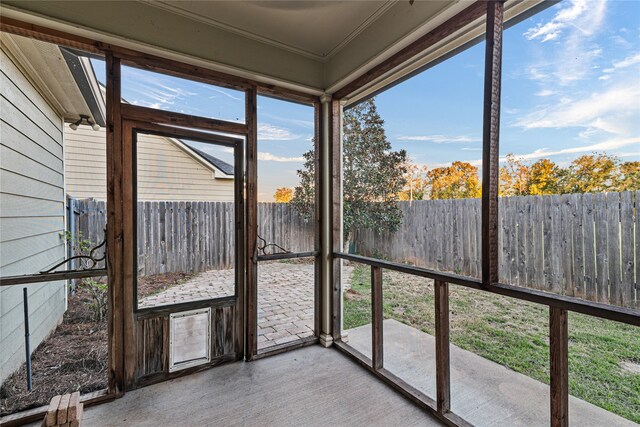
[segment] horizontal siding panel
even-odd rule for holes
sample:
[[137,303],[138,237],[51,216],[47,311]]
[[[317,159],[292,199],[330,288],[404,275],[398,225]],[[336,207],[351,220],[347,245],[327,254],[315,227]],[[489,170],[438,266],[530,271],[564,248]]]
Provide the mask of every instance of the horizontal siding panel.
[[57,127],[44,112],[39,109],[47,105],[44,101],[39,102],[37,106],[11,81],[4,72],[0,72],[0,87],[2,87],[2,96],[6,102],[10,102],[14,106],[23,112],[28,119],[36,126],[43,130],[49,136],[55,141],[61,140],[62,135],[61,126],[63,121],[54,115],[53,118],[57,120],[61,124]]
[[[21,195],[25,197],[56,201],[57,200],[64,200],[64,188],[61,186],[57,186],[40,181],[36,178],[27,177],[7,170],[0,170],[0,182],[2,182],[2,188],[0,192],[10,194]],[[25,170],[26,174],[32,171]],[[39,203],[37,200],[33,203]]]
[[[61,299],[63,308],[64,306],[65,281],[57,281],[40,284],[25,285],[29,290],[29,300],[30,326],[33,327],[37,324],[42,322],[42,318],[45,314],[51,312],[51,300],[57,299],[58,304]],[[5,291],[3,288],[2,297],[3,326],[1,335],[3,339],[13,330],[17,328],[23,330],[23,290],[24,285],[18,286],[11,286]],[[37,315],[41,319],[36,319]]]
[[[0,150],[0,168],[14,173],[21,174],[27,173],[31,176],[59,188],[64,189],[64,175],[60,172],[52,169],[37,162],[22,154],[1,145]],[[2,185],[6,185],[3,180]]]
[[30,255],[54,248],[65,244],[58,232],[52,231],[48,233],[12,241],[10,245],[0,245],[0,269],[18,261],[28,258]]
[[62,217],[38,217],[34,218],[5,218],[0,221],[0,242],[4,242],[17,239],[21,239],[53,231],[60,232],[64,230],[64,221]]
[[62,149],[56,144],[56,149],[51,151],[46,150],[46,144],[41,144],[43,138],[37,139],[35,143],[29,137],[39,138],[36,131],[30,133],[37,135],[24,135],[4,121],[0,121],[0,133],[2,137],[0,141],[0,145],[4,146],[10,149],[23,154],[23,155],[33,159],[35,161],[55,170],[62,170],[63,163],[62,158]]
[[0,276],[8,276],[28,274],[36,274],[51,267],[65,258],[66,251],[64,245],[60,245],[34,254],[28,258],[13,263],[0,268]]
[[64,219],[65,211],[65,206],[64,201],[45,201],[41,200],[34,204],[34,199],[26,197],[0,193],[0,218],[9,217],[23,217],[60,216]]
[[[49,104],[40,93],[23,74],[14,63],[12,59],[7,56],[5,52],[0,49],[1,61],[3,66],[2,73],[7,80],[12,82],[18,88],[19,88],[30,104],[37,107],[40,114],[57,130],[50,134],[59,141],[62,136],[62,121],[59,114]],[[6,87],[3,85],[3,93]],[[35,115],[30,117],[36,117]]]

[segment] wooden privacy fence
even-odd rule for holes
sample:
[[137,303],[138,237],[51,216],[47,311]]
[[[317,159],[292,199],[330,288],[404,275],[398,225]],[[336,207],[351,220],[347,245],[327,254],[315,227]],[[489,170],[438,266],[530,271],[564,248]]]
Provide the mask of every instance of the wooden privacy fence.
[[[640,240],[640,217],[636,204],[640,199],[640,192],[576,194],[553,196],[528,196],[501,198],[499,202],[499,276],[502,283],[529,287],[627,307],[640,307],[638,291]],[[356,253],[480,278],[481,240],[480,198],[405,202],[397,203],[403,214],[403,223],[395,233],[360,230],[354,234]],[[193,272],[233,267],[233,243],[234,221],[233,204],[228,202],[138,202],[138,274],[145,275],[184,271]],[[269,243],[275,243],[293,252],[305,252],[314,250],[313,221],[305,221],[289,204],[273,203],[260,203],[258,207],[258,233]],[[91,199],[72,201],[76,211],[75,229],[93,242],[101,242],[105,225],[105,203]]]
[[[234,206],[232,202],[188,202],[140,201],[138,205],[137,219],[138,229],[138,274],[142,276],[174,272],[197,272],[232,268],[234,264]],[[289,204],[275,203],[258,203],[258,234],[269,243],[275,243],[292,252],[304,252],[314,250],[314,233],[312,220],[306,221]],[[70,200],[70,205],[77,213],[74,217],[71,228],[77,237],[80,231],[84,239],[88,239],[95,244],[103,240],[103,232],[106,222],[106,202],[92,199]]]
[[[640,192],[609,193],[508,197],[499,199],[499,277],[501,283],[519,285],[621,306],[640,308],[640,297],[637,283],[640,276],[640,209],[636,208],[640,200]],[[480,199],[454,199],[405,202],[400,202],[399,207],[403,213],[403,223],[395,233],[367,230],[355,232],[355,246],[358,253],[369,256],[380,256],[389,260],[477,277],[481,275],[480,267],[481,227]]]

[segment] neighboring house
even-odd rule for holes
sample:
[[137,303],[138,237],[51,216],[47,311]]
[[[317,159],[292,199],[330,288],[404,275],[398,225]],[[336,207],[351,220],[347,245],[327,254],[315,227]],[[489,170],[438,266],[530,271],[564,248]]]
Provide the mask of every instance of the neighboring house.
[[[234,192],[234,172],[232,166],[221,160],[192,147],[181,140],[150,135],[138,135],[137,160],[138,200],[155,201],[233,201]],[[67,195],[75,199],[94,198],[100,200],[106,200],[106,137],[104,128],[94,132],[89,126],[81,126],[74,132],[67,123],[64,128],[65,148],[65,174],[67,185]]]
[[[0,276],[33,274],[51,267],[66,257],[66,243],[63,237],[66,221],[65,196],[63,122],[89,110],[84,101],[65,55],[58,47],[36,41],[3,33],[0,37],[1,58],[0,185]],[[0,333],[0,380],[4,379],[24,362],[23,286],[0,287],[0,319],[2,326]],[[28,284],[31,348],[35,349],[58,325],[66,308],[66,281]]]

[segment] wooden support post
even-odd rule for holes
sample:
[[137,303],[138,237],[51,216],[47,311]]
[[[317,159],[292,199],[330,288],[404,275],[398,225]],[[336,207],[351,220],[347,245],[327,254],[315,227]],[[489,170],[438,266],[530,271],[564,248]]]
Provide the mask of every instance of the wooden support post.
[[383,281],[383,277],[382,268],[375,266],[371,266],[371,273],[372,307],[372,367],[376,370],[383,369],[383,291],[382,287]]
[[[342,107],[339,101],[335,99],[331,101],[330,122],[330,130],[331,192],[331,204],[332,208],[331,221],[331,228],[333,252],[342,252],[342,140]],[[341,340],[342,318],[341,266],[341,260],[332,256],[332,311],[333,315],[332,328],[333,340]]]
[[569,399],[568,368],[568,324],[567,311],[553,306],[550,309],[550,377],[550,400],[551,422],[551,427],[566,427],[569,425],[568,414]]
[[321,119],[322,107],[320,101],[314,103],[314,171],[315,169],[314,184],[315,189],[314,196],[314,249],[317,254],[314,263],[314,332],[317,337],[320,337],[322,330],[322,286],[323,282],[322,271],[323,260],[322,253],[322,222],[323,200],[322,175],[323,167],[321,135]]
[[121,101],[121,77],[120,60],[110,53],[106,54],[106,128],[107,198],[107,260],[108,282],[108,337],[109,369],[108,388],[110,393],[121,395],[124,391],[124,355],[123,324],[123,245],[122,176],[123,171],[122,126],[120,109]]
[[246,186],[247,232],[246,251],[247,255],[246,272],[246,340],[245,347],[247,360],[251,360],[257,352],[257,310],[258,298],[257,279],[258,275],[257,250],[257,96],[256,87],[246,89],[246,118],[248,129],[246,148]]
[[499,140],[500,118],[501,67],[502,55],[503,7],[503,1],[488,1],[487,6],[486,39],[484,89],[483,140],[482,190],[482,282],[485,287],[498,281],[498,196],[499,174]]
[[449,319],[449,300],[448,283],[436,279],[435,284],[435,327],[436,333],[435,337],[436,341],[436,383],[437,411],[443,413],[450,412],[450,349],[449,334],[450,330]]

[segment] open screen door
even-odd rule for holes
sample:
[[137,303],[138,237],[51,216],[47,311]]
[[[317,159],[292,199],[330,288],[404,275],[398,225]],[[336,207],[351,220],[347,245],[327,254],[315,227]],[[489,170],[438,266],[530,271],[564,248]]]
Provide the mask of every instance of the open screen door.
[[150,123],[123,121],[125,148],[131,150],[131,164],[123,167],[131,176],[123,185],[131,185],[129,197],[125,198],[125,213],[133,215],[133,244],[124,257],[133,261],[125,276],[124,314],[124,359],[126,388],[131,389],[243,358],[243,324],[242,315],[244,206],[243,201],[243,138]]

